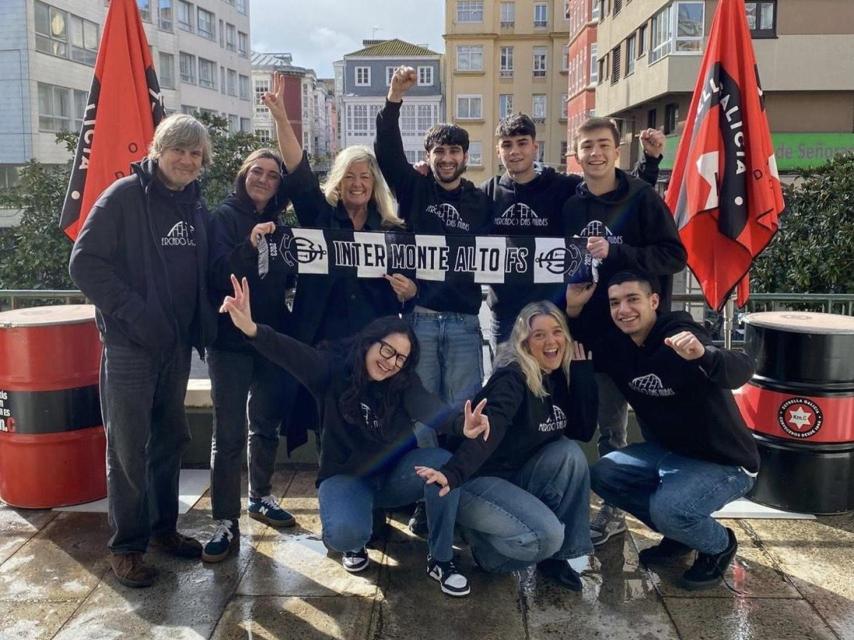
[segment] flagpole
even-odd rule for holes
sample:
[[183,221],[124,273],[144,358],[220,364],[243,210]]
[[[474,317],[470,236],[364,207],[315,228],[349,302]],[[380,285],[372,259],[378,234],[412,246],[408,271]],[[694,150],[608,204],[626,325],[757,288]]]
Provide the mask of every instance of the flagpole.
[[732,294],[727,296],[725,305],[723,309],[724,346],[725,349],[731,349],[732,345],[732,334],[734,319],[734,300]]

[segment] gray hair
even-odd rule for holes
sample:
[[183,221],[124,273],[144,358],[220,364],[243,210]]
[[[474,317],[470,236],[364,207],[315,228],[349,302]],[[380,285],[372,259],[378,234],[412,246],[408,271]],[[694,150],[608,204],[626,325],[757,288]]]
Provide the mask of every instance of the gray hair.
[[162,120],[156,128],[148,153],[148,158],[152,160],[158,160],[164,150],[172,148],[189,149],[201,148],[203,156],[202,164],[206,167],[210,164],[212,157],[212,151],[210,139],[207,128],[195,118],[186,114],[173,114]]

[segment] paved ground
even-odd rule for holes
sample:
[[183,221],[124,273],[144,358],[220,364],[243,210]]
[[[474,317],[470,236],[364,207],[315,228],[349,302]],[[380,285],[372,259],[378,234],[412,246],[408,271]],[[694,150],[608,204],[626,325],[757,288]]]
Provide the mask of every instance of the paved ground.
[[[392,521],[379,545],[370,552],[375,564],[361,576],[347,574],[321,544],[312,470],[290,468],[277,472],[275,490],[299,520],[298,528],[280,533],[243,517],[241,553],[216,566],[176,560],[152,552],[148,558],[162,571],[158,584],[149,590],[131,590],[117,583],[108,569],[105,546],[108,535],[105,515],[0,509],[0,639],[187,638],[321,640],[345,639],[457,640],[634,639],[831,640],[854,639],[854,514],[812,521],[746,520],[728,522],[736,531],[741,548],[725,586],[697,594],[681,590],[672,583],[680,566],[652,573],[638,567],[637,550],[655,542],[655,537],[638,525],[627,535],[609,542],[598,554],[601,570],[585,578],[584,593],[572,594],[538,580],[521,586],[513,576],[493,577],[478,571],[464,548],[459,559],[472,581],[473,593],[468,599],[455,600],[442,595],[435,583],[424,576],[425,543],[404,533],[401,522]],[[210,504],[206,495],[179,523],[183,530],[203,538],[210,530]]]

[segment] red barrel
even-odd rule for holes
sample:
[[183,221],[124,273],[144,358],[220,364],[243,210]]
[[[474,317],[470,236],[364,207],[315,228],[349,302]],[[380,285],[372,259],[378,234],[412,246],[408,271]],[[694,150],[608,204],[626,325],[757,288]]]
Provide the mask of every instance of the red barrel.
[[745,350],[755,358],[756,368],[754,378],[736,394],[736,401],[749,428],[753,430],[761,458],[761,469],[750,497],[758,502],[790,511],[824,514],[838,513],[854,510],[854,318],[840,315],[806,312],[766,312],[746,315]]
[[29,308],[0,313],[0,499],[11,506],[27,508],[47,508],[88,502],[106,497],[105,438],[100,411],[98,388],[101,347],[93,305],[61,305]]

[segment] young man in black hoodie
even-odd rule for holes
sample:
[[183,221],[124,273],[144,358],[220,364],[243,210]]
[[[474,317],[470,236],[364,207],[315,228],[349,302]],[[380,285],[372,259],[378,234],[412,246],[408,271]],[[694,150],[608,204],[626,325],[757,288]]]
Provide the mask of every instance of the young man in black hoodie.
[[664,536],[660,543],[639,553],[642,563],[649,565],[685,556],[697,549],[697,558],[681,579],[687,589],[706,589],[719,583],[738,549],[734,532],[716,522],[710,514],[750,491],[760,464],[757,448],[735,404],[731,390],[745,384],[753,374],[753,362],[745,353],[714,347],[708,333],[685,312],[657,312],[661,301],[653,277],[624,271],[611,276],[607,289],[613,328],[610,332],[590,331],[590,318],[583,318],[582,310],[595,293],[596,285],[571,285],[567,288],[566,310],[577,337],[599,355],[600,366],[634,407],[647,441],[610,452],[591,468],[591,487],[610,504],[624,509]]
[[[529,116],[518,112],[500,121],[496,130],[498,156],[505,169],[505,174],[488,179],[480,187],[489,200],[494,233],[504,235],[554,237],[563,237],[565,230],[562,211],[563,205],[575,192],[582,179],[579,175],[558,173],[551,167],[538,168],[535,162],[538,150],[535,125]],[[493,287],[495,298],[492,307],[497,325],[496,338],[498,342],[506,341],[518,312],[529,302],[546,299],[561,306],[565,287],[552,285],[534,285],[518,286],[500,285]],[[634,170],[645,182],[655,185],[658,175],[658,164],[661,160],[664,140],[661,133],[651,129],[640,134],[645,155]]]
[[207,280],[209,263],[208,218],[197,178],[211,156],[210,140],[205,126],[188,115],[177,114],[164,119],[157,128],[147,159],[132,166],[133,174],[115,181],[96,201],[72,249],[69,271],[74,282],[97,307],[96,317],[104,348],[101,364],[101,407],[107,438],[108,519],[113,534],[109,542],[112,569],[119,581],[130,587],[150,587],[158,572],[142,560],[148,544],[179,557],[198,558],[202,550],[200,542],[177,532],[178,488],[181,454],[190,438],[184,407],[192,346],[201,352],[215,337],[217,317],[208,297]]
[[[586,237],[588,251],[600,261],[599,272],[600,281],[605,282],[617,271],[628,269],[641,271],[656,277],[661,309],[669,310],[673,275],[685,267],[687,257],[672,216],[665,203],[650,185],[627,174],[616,167],[619,156],[619,132],[612,120],[605,118],[590,118],[578,128],[575,136],[576,156],[582,167],[584,180],[563,206],[562,221],[566,235]],[[626,401],[606,375],[599,373],[597,379],[599,394],[599,455],[603,456],[626,445],[628,414]],[[601,545],[613,536],[626,530],[625,517],[606,502],[591,525],[591,536],[595,545]],[[590,326],[609,327],[610,322],[606,290],[601,286],[585,309],[585,314],[596,318]]]
[[[475,234],[487,232],[491,222],[486,197],[469,181],[462,178],[468,158],[469,136],[463,128],[449,124],[438,124],[427,131],[424,142],[429,172],[425,176],[414,169],[405,156],[399,123],[403,97],[417,82],[416,70],[402,65],[393,74],[385,105],[378,115],[375,151],[379,165],[399,204],[399,214],[413,233],[442,235]],[[453,407],[460,408],[463,402],[480,390],[483,377],[482,337],[478,315],[481,302],[481,288],[479,284],[418,280],[416,304],[409,318],[419,342],[420,354],[417,372],[425,387]],[[410,525],[414,532],[423,534],[426,521],[421,510],[416,510]],[[426,446],[436,446],[435,431],[419,428],[419,439]]]

